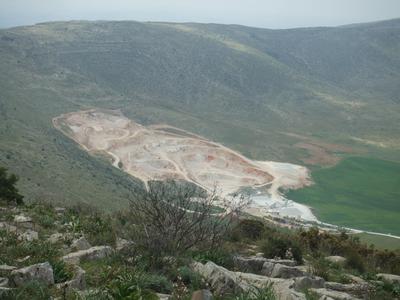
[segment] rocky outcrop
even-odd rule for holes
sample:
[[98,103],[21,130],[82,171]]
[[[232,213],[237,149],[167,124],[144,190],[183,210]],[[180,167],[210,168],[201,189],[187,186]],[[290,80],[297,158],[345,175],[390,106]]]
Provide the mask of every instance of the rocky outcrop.
[[361,298],[357,298],[347,293],[338,291],[330,290],[325,288],[321,288],[317,289],[311,288],[309,291],[314,294],[316,294],[321,299],[325,299],[344,300],[356,300]]
[[279,264],[275,264],[275,265],[271,274],[271,277],[276,278],[291,278],[303,276],[305,275],[305,272],[295,267],[290,267],[285,265]]
[[234,256],[234,265],[236,269],[242,272],[248,272],[258,274],[263,274],[263,267],[267,262],[267,265],[272,266],[276,264],[279,264],[292,267],[296,266],[296,262],[292,260],[284,259],[269,259],[262,257],[258,256],[244,257],[240,256],[236,256],[235,258]]
[[39,237],[38,232],[28,229],[28,230],[18,235],[18,239],[22,241],[32,242],[33,241],[38,239]]
[[262,275],[274,278],[291,278],[305,276],[306,274],[305,272],[298,267],[293,267],[285,265],[279,263],[275,263],[268,261],[266,262],[265,262],[262,268],[261,273]]
[[359,284],[366,283],[366,281],[360,277],[350,274],[346,274],[346,277],[353,283],[357,283]]
[[204,265],[196,262],[192,264],[192,268],[204,278],[210,285],[215,293],[219,295],[233,294],[235,293],[242,292],[243,288],[237,275],[234,273],[224,268],[217,265],[212,262],[208,262]]
[[32,222],[32,218],[22,215],[18,215],[14,216],[14,222],[17,223],[30,223]]
[[382,273],[378,273],[380,274],[377,274],[377,278],[384,281],[391,283],[391,284],[396,283],[400,283],[400,276],[398,275]]
[[121,252],[125,252],[129,251],[129,248],[134,244],[133,241],[131,241],[121,238],[117,238],[116,241],[116,251]]
[[58,242],[63,242],[65,237],[64,238],[64,234],[60,233],[56,232],[58,233],[55,233],[49,236],[48,241],[53,244],[60,243]]
[[19,227],[27,228],[28,229],[32,229],[33,227],[33,223],[32,218],[28,217],[24,215],[18,215],[14,216],[14,223]]
[[0,287],[8,287],[9,280],[7,279],[9,278],[1,277],[0,278]]
[[41,263],[33,265],[23,268],[12,271],[10,276],[12,284],[16,286],[21,286],[27,282],[32,281],[38,281],[43,283],[47,285],[51,285],[55,283],[54,282],[53,270],[51,266],[48,262],[44,262],[46,263]]
[[303,292],[308,289],[313,288],[323,288],[325,285],[325,281],[323,278],[315,276],[303,276],[294,279],[294,287],[296,291]]
[[332,263],[338,264],[340,265],[344,265],[346,261],[346,258],[341,256],[329,256],[325,257],[326,260]]
[[332,290],[345,292],[354,293],[364,293],[368,291],[369,285],[365,283],[357,284],[343,284],[335,282],[326,282],[325,285],[325,287],[330,289]]
[[86,250],[82,250],[75,252],[70,253],[62,257],[62,260],[67,263],[74,264],[78,264],[82,260],[95,260],[104,258],[114,253],[114,251],[111,247],[107,246],[96,246],[90,248]]
[[242,272],[247,272],[251,273],[260,274],[264,264],[268,260],[264,258],[256,256],[252,257],[247,257],[237,256],[233,258],[234,265],[236,269]]
[[13,225],[9,224],[5,222],[0,222],[0,229],[2,229],[8,232],[12,232],[13,233],[17,232],[17,227]]
[[8,266],[10,265],[2,264],[4,265],[0,265],[0,276],[3,276],[8,277],[11,273],[12,271],[17,269],[17,267],[13,266]]
[[291,279],[280,279],[263,276],[250,273],[234,272],[217,265],[212,262],[208,262],[203,264],[196,262],[192,264],[193,270],[200,274],[205,279],[212,289],[217,295],[224,295],[235,294],[255,288],[262,288],[271,285],[278,299],[282,300],[305,299],[305,294],[298,292],[293,289],[294,285],[294,281]]
[[83,236],[79,238],[74,240],[71,245],[71,248],[76,251],[85,250],[86,250],[92,247],[91,246],[90,244],[84,236]]
[[212,295],[211,291],[207,290],[196,290],[198,291],[194,291],[192,295],[191,300],[211,300],[213,299],[213,295]]

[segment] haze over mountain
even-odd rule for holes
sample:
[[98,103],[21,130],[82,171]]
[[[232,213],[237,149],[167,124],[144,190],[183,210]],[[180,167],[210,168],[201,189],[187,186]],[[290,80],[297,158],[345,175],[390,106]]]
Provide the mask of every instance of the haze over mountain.
[[[123,206],[131,188],[137,182],[111,166],[103,157],[93,158],[80,149],[71,141],[53,128],[51,119],[63,113],[91,108],[120,109],[127,116],[143,124],[164,123],[185,129],[222,143],[252,158],[302,163],[308,154],[298,143],[306,140],[310,143],[346,145],[354,152],[399,161],[400,135],[398,125],[400,121],[400,19],[381,22],[336,27],[272,30],[229,25],[122,22],[54,22],[0,30],[0,121],[0,163],[21,176],[21,191],[30,193],[28,198],[42,197],[54,201],[78,201],[91,202],[103,207],[117,208]],[[335,147],[323,146],[329,150]]]

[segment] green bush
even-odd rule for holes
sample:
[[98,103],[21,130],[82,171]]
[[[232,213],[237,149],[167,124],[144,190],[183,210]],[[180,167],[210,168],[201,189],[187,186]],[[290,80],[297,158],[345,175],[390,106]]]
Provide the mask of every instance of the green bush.
[[44,227],[45,228],[54,228],[54,224],[57,219],[56,213],[54,210],[54,206],[49,203],[42,201],[37,201],[39,202],[32,203],[26,206],[29,210],[30,208],[31,215],[35,223],[40,225]]
[[324,278],[325,280],[329,280],[329,276],[330,264],[326,259],[322,257],[317,257],[319,258],[311,258],[310,261],[310,270],[311,274]]
[[54,277],[55,283],[60,283],[72,279],[73,275],[73,271],[71,267],[61,260],[57,260],[50,262],[52,266]]
[[115,246],[115,235],[114,224],[113,220],[110,216],[100,212],[96,210],[96,209],[84,204],[79,204],[69,209],[65,215],[64,214],[63,222],[69,224],[69,230],[75,233],[84,233],[85,237],[87,238],[91,245],[108,245]]
[[190,286],[193,290],[202,289],[204,286],[202,278],[199,274],[195,272],[188,267],[187,266],[183,266],[178,269],[177,274],[177,278],[174,279],[176,280],[180,279],[186,286]]
[[271,236],[262,243],[261,248],[263,252],[265,257],[269,258],[273,258],[278,257],[282,259],[294,259],[297,263],[302,263],[302,250],[295,242],[291,240],[287,237],[281,236]]
[[229,269],[233,268],[234,264],[233,259],[233,254],[229,251],[223,248],[222,248],[211,251],[205,251],[197,252],[193,253],[193,258],[197,261],[204,263],[211,261],[218,265],[222,266]]
[[138,300],[145,299],[154,300],[159,299],[154,292],[155,290],[161,292],[169,292],[172,290],[172,286],[166,279],[159,276],[151,275],[139,272],[134,272],[132,273],[125,273],[117,277],[108,284],[106,288],[107,293],[114,299],[131,299]]
[[249,290],[242,293],[238,295],[233,298],[235,300],[273,300],[277,299],[277,298],[273,289],[272,284],[270,284],[262,288],[252,287]]
[[17,176],[13,174],[8,175],[7,173],[7,169],[0,167],[0,200],[3,200],[7,202],[7,203],[20,205],[23,204],[23,196],[19,193],[17,187],[16,189],[16,184],[18,180]]
[[172,292],[172,285],[171,283],[165,276],[153,274],[144,274],[142,278],[142,283],[143,287],[157,292],[163,293],[167,293],[167,294]]
[[237,230],[242,238],[247,238],[253,240],[257,240],[261,238],[265,230],[265,227],[263,222],[258,220],[250,219],[245,219],[240,221],[235,230],[236,231]]
[[15,264],[15,261],[20,258],[29,257],[25,264],[32,264],[55,260],[60,254],[59,249],[47,241],[39,240],[35,240],[30,242],[26,241],[20,241],[17,235],[11,232],[0,230],[0,251],[1,255],[0,258],[0,263],[11,264],[11,265]]
[[362,258],[360,254],[353,250],[349,250],[346,256],[346,267],[356,270],[360,273],[364,273],[365,271],[364,259]]

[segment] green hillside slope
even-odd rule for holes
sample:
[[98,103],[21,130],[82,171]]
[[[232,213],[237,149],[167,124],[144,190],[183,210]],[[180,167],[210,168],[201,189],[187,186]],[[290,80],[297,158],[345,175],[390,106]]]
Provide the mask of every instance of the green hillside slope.
[[21,190],[35,197],[48,198],[54,201],[84,201],[97,203],[104,207],[125,203],[127,195],[135,182],[108,164],[104,158],[92,158],[52,128],[51,119],[62,113],[93,107],[121,109],[126,115],[142,123],[165,122],[200,134],[223,143],[253,158],[295,162],[300,163],[306,152],[292,146],[300,141],[292,133],[328,142],[350,145],[357,151],[380,157],[399,160],[400,138],[398,127],[400,119],[399,95],[400,81],[399,44],[400,20],[333,28],[319,28],[284,30],[272,30],[223,25],[117,22],[57,22],[0,30],[0,163],[21,176]]

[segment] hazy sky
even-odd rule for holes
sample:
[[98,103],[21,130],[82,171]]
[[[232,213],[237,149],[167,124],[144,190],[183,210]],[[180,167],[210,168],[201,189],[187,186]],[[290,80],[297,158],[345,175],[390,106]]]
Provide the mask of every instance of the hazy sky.
[[314,26],[329,26],[396,18],[400,17],[400,0],[0,0],[0,27],[8,27],[20,25],[33,24],[38,22],[60,20],[128,20],[149,21],[196,22],[236,24],[272,28],[284,28]]

